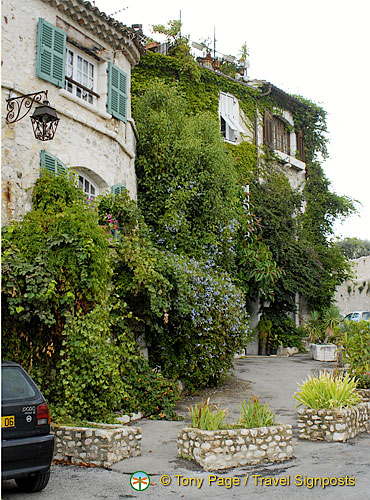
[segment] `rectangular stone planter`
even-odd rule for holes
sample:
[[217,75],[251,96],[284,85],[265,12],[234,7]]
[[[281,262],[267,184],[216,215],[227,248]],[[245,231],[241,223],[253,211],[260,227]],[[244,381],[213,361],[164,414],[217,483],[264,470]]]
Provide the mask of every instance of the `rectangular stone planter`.
[[370,402],[370,389],[358,389],[357,391],[358,393],[361,397],[364,402]]
[[96,427],[74,427],[52,424],[51,431],[55,436],[55,445],[54,460],[65,460],[71,463],[78,465],[82,463],[108,468],[113,464],[123,459],[141,455],[141,444],[142,430],[138,427],[131,427],[113,424],[96,424]]
[[249,429],[244,428],[227,430],[207,431],[189,427],[179,432],[177,443],[179,456],[193,459],[207,471],[226,469],[234,467],[270,462],[279,462],[289,460],[292,456],[293,449],[291,445],[292,435],[292,426],[278,424],[274,426]]
[[336,410],[323,409],[317,410],[306,408],[298,410],[298,422],[299,438],[312,440],[339,441],[343,442],[354,437],[359,433],[368,431],[369,427],[370,409],[370,404],[366,402],[358,405],[352,408],[347,408]]
[[337,360],[337,346],[334,344],[310,344],[310,351],[312,359],[320,361],[328,362],[332,362]]

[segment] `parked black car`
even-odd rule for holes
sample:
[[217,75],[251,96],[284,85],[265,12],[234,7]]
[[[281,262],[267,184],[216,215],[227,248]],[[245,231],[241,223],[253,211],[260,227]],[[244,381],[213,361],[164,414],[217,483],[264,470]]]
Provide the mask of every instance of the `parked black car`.
[[34,382],[24,369],[19,364],[9,361],[2,361],[2,413],[1,417],[2,451],[2,479],[14,479],[21,490],[29,492],[41,491],[48,484],[50,473],[50,467],[53,455],[54,443],[54,437],[50,433],[50,422],[48,406],[42,394]]

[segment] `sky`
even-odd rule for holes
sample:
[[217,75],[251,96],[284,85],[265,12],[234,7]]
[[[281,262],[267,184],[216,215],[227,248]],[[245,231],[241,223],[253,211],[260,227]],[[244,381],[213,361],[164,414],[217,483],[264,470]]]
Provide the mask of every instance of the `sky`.
[[163,1],[143,0],[96,0],[95,5],[104,12],[111,15],[126,25],[142,24],[144,33],[158,39],[150,30],[152,24],[167,24],[169,20],[181,18],[183,25],[182,34],[197,42],[210,38],[216,33],[216,51],[228,55],[239,56],[241,47],[245,42],[249,50],[250,68],[248,72],[250,78],[267,80],[288,93],[299,94],[322,106],[327,112],[328,137],[330,141],[328,147],[330,158],[323,163],[325,173],[331,183],[331,189],[340,195],[346,195],[358,201],[359,215],[350,217],[343,223],[335,223],[335,234],[339,237],[355,237],[370,240],[370,157],[366,147],[370,141],[369,127],[370,107],[368,99],[370,34],[369,26],[370,4],[369,0],[300,0],[267,0],[259,1],[235,0],[229,3],[212,0],[167,0]]

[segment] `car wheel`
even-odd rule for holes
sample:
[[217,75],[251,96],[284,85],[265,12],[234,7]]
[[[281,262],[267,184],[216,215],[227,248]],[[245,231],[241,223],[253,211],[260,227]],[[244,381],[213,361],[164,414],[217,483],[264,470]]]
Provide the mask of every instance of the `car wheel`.
[[16,482],[19,489],[26,492],[38,492],[45,488],[49,481],[50,475],[50,470],[49,472],[37,474],[34,476],[23,478],[19,478],[15,479]]

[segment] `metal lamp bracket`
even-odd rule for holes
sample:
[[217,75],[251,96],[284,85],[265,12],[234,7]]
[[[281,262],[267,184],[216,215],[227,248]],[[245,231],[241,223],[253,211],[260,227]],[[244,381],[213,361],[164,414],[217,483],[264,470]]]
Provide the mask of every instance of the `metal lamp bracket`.
[[41,103],[43,100],[48,101],[48,90],[33,93],[7,99],[7,110],[8,112],[6,118],[6,123],[14,123],[21,120],[28,114],[32,107],[34,103]]

